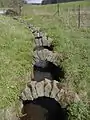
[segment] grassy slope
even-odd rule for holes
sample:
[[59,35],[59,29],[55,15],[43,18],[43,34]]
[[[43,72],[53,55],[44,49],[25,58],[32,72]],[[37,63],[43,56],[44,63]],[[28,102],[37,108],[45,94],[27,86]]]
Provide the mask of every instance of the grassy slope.
[[28,74],[30,74],[31,65],[32,57],[32,52],[31,54],[32,48],[32,38],[33,38],[29,31],[21,24],[17,22],[16,21],[11,19],[12,18],[0,16],[0,108],[11,104],[13,102],[18,98],[18,95],[21,89],[26,82],[27,78],[26,78]]
[[[10,0],[0,0],[0,7],[4,7],[8,7],[8,2],[9,4]],[[3,5],[4,6],[2,6],[2,5]]]
[[[70,118],[70,120],[79,120],[89,120],[90,118],[84,117],[87,113],[88,115],[87,109],[87,105],[85,105],[89,102],[90,96],[90,54],[90,29],[88,28],[82,28],[78,29],[76,25],[76,16],[73,15],[68,13],[67,8],[75,8],[79,3],[81,6],[82,7],[90,7],[90,2],[74,2],[72,3],[60,4],[60,13],[59,18],[57,15],[53,16],[56,10],[56,5],[37,6],[28,6],[30,5],[24,6],[22,16],[28,21],[29,21],[37,26],[41,27],[41,29],[47,32],[49,36],[53,38],[53,41],[56,46],[55,45],[55,50],[59,52],[61,52],[67,54],[68,58],[69,59],[64,60],[63,63],[62,63],[66,72],[66,79],[64,82],[68,84],[69,87],[73,90],[77,92],[80,97],[81,101],[79,104],[72,104],[69,109],[74,112],[72,112],[73,117]],[[70,22],[69,26],[68,23],[69,22]]]

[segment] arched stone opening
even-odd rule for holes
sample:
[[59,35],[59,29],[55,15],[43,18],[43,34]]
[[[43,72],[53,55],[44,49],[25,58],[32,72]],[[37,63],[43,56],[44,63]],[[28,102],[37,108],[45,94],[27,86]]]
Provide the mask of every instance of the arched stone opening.
[[41,61],[43,60],[40,61],[35,63],[33,70],[33,74],[34,74],[33,80],[37,81],[41,81],[45,79],[46,78],[52,80],[54,80],[59,81],[65,77],[65,73],[62,67],[58,66],[57,66],[51,62],[47,61]]
[[21,118],[20,116],[20,120],[68,120],[68,116],[67,111],[66,109],[61,107],[61,106],[54,98],[46,97],[38,97],[38,98],[33,100],[29,100],[23,101],[22,116]]

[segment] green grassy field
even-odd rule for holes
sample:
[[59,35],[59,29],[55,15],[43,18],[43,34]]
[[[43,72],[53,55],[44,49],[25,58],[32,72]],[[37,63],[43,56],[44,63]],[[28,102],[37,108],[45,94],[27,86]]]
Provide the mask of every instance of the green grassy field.
[[[30,5],[26,5],[23,7],[22,16],[26,21],[32,23],[36,26],[40,27],[42,31],[46,32],[53,40],[53,44],[55,45],[54,50],[63,54],[66,55],[66,59],[64,59],[62,63],[59,63],[64,67],[65,75],[65,80],[62,81],[63,84],[67,84],[67,85],[70,89],[78,94],[81,100],[79,103],[72,103],[68,108],[70,112],[69,119],[70,120],[90,120],[90,115],[89,117],[90,111],[89,107],[90,99],[90,46],[90,26],[86,28],[87,22],[89,26],[89,22],[86,20],[90,21],[90,2],[74,2],[70,3],[63,3],[59,5],[60,7],[59,11],[60,9],[59,17],[56,13],[55,15],[57,9],[57,5],[35,6]],[[25,26],[16,21],[11,18],[2,16],[0,16],[0,108],[5,107],[10,105],[18,99],[18,96],[21,90],[24,86],[28,79],[31,69],[32,55],[33,41],[33,37],[31,33],[25,27]],[[79,3],[81,7],[81,14],[83,10],[84,7],[85,9],[86,15],[86,19],[83,19],[83,15],[81,15],[81,19],[85,22],[84,27],[80,27],[78,30],[77,23],[77,17],[78,12],[77,10]]]
[[[77,17],[78,11],[77,11],[79,3],[81,7],[81,11],[82,13],[84,7],[85,9],[84,13],[85,11],[87,15],[87,17],[86,15],[88,21],[90,20],[90,2],[74,2],[72,3],[63,3],[59,5],[60,7],[60,12],[58,17],[57,13],[55,16],[56,10],[56,5],[37,6],[27,5],[24,6],[22,13],[23,18],[29,22],[41,28],[41,30],[47,33],[53,39],[53,43],[55,44],[54,50],[58,52],[62,52],[62,54],[66,54],[67,58],[61,63],[59,63],[63,65],[66,75],[65,73],[65,77],[66,79],[62,82],[66,84],[67,84],[69,88],[76,92],[79,96],[81,100],[81,102],[77,104],[78,103],[74,103],[70,105],[69,110],[71,111],[70,116],[70,120],[89,120],[90,118],[88,115],[90,111],[88,109],[90,97],[90,52],[90,26],[89,22],[88,25],[89,27],[86,27],[87,21],[86,23],[86,19],[83,19],[84,23],[84,26],[78,29],[77,21],[78,15]],[[83,17],[83,15],[80,16]]]
[[12,104],[14,102],[18,99],[18,94],[19,96],[20,91],[27,81],[29,79],[27,78],[30,74],[32,58],[32,42],[33,38],[31,33],[27,30],[27,28],[18,22],[17,22],[11,18],[2,16],[0,16],[0,108],[5,107]]

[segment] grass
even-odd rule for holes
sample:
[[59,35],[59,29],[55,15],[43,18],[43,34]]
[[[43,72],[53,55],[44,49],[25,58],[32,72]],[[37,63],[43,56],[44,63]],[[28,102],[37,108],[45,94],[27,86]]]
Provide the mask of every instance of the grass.
[[[70,104],[68,108],[69,112],[69,120],[90,120],[89,111],[90,113],[89,105],[90,101],[90,48],[90,41],[89,43],[90,35],[90,28],[86,28],[86,24],[90,22],[85,22],[90,19],[88,12],[86,15],[86,19],[84,19],[85,23],[84,27],[82,27],[78,29],[77,26],[77,9],[73,9],[78,7],[79,3],[81,6],[81,10],[86,7],[86,11],[89,11],[90,3],[90,2],[75,2],[71,3],[61,3],[60,6],[60,11],[59,16],[55,15],[58,6],[54,5],[38,6],[26,5],[23,7],[22,16],[24,19],[33,24],[41,28],[41,30],[45,32],[52,38],[53,38],[53,44],[55,45],[54,50],[61,53],[61,52],[65,54],[67,59],[66,59],[61,63],[59,63],[63,65],[66,75],[65,73],[65,80],[61,82],[67,85],[70,89],[78,94],[81,100],[80,102]],[[17,101],[19,93],[24,86],[28,79],[27,77],[29,76],[31,70],[32,54],[32,43],[33,38],[31,34],[23,25],[8,17],[0,16],[0,108],[2,108],[11,105],[12,103]]]
[[32,42],[33,38],[31,33],[27,30],[27,28],[18,22],[8,17],[0,16],[0,108],[5,107],[10,105],[18,99],[18,94],[19,96],[20,91],[23,87],[28,79],[27,78],[30,73],[31,68],[32,56]]
[[[78,4],[80,4],[82,9],[86,7],[86,11],[89,11],[90,9],[88,9],[90,6],[90,2],[72,2],[74,3],[70,3],[60,4],[60,11],[59,16],[55,15],[54,15],[56,11],[56,5],[36,6],[28,6],[30,5],[24,6],[22,14],[23,18],[30,22],[39,27],[45,32],[52,38],[53,38],[53,42],[55,45],[54,49],[55,51],[65,53],[67,57],[61,64],[62,64],[65,70],[66,74],[66,79],[62,82],[69,85],[67,86],[78,94],[81,100],[80,103],[74,103],[70,104],[70,107],[68,108],[70,112],[70,120],[89,120],[90,118],[89,114],[90,110],[88,107],[89,106],[90,94],[90,50],[90,28],[88,27],[86,27],[86,19],[84,19],[85,22],[84,27],[82,27],[78,29],[77,24],[77,9],[73,12],[72,8],[78,8]],[[89,20],[88,18],[90,15],[90,14],[87,14],[87,20]]]
[[0,0],[0,7],[8,7],[8,2],[9,4],[11,0]]

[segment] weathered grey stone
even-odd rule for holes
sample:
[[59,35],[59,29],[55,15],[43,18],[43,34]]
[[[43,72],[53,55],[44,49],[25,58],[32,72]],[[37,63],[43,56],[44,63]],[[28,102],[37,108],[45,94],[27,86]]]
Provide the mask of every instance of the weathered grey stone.
[[36,89],[36,83],[38,82],[34,81],[30,81],[32,82],[28,83],[28,87],[30,88],[33,98],[34,99],[38,97]]
[[64,95],[64,90],[62,88],[58,93],[55,98],[56,101],[60,102],[61,97]]
[[[38,31],[34,33],[35,38],[46,38],[46,37],[45,34],[38,30]],[[48,39],[46,39],[46,40],[47,40]]]
[[38,38],[39,46],[43,46],[41,39],[39,39]]
[[35,60],[34,58],[33,65],[35,65],[40,62],[40,60],[36,58]]
[[48,41],[43,39],[44,38],[41,38],[42,42],[42,46],[48,46]]
[[54,53],[54,57],[56,58],[53,58],[53,63],[57,63],[57,62],[59,58],[57,53]]
[[57,62],[57,58],[58,58],[57,54],[50,51],[47,57],[47,60],[51,62],[56,65],[58,64],[56,64]]
[[38,50],[40,51],[36,50],[34,53],[34,58],[37,58],[41,60],[46,60],[52,62],[54,64],[55,62],[55,65],[58,58],[57,54],[50,51],[46,49],[42,49],[44,50]]
[[19,102],[18,109],[21,113],[21,111],[24,105],[23,104],[21,100]]
[[[48,53],[47,60],[51,62],[52,59],[54,55],[52,57],[52,53],[50,54],[49,55]],[[53,62],[53,61],[52,60],[52,62]]]
[[40,31],[39,33],[38,31],[34,33],[35,38],[41,38],[43,36],[40,36]]
[[47,51],[49,50],[45,49],[44,50],[44,55],[43,53],[44,57],[44,60],[47,60]]
[[42,41],[43,40],[44,41],[48,41],[48,39],[46,35],[43,35]]
[[33,99],[30,88],[27,86],[26,87],[23,92],[27,99],[28,100],[33,100]]
[[51,62],[57,66],[58,66],[58,58],[57,54],[52,52],[52,51],[47,50],[49,49],[41,49],[43,50],[38,50],[34,51],[34,55],[33,58],[34,56],[34,61],[38,62],[37,61],[37,60],[46,61],[47,61]]
[[44,46],[50,46],[52,44],[52,40],[50,39],[48,39],[48,37],[44,35],[41,39],[42,39],[43,45]]
[[51,81],[47,79],[45,79],[44,86],[45,86],[44,89],[44,96],[49,97],[50,97],[50,95],[52,88]]
[[44,81],[40,81],[42,82],[38,82],[36,85],[36,88],[38,96],[39,97],[44,96]]
[[36,56],[34,52],[35,57],[33,57],[33,61],[32,64],[35,65],[36,63],[37,61],[37,63],[41,60],[39,59],[37,53]]
[[[56,61],[56,55],[53,55],[53,56],[52,55],[48,57],[48,59],[50,62],[53,62],[54,61],[55,64],[55,61]],[[55,60],[55,61],[54,60]]]
[[47,47],[51,46],[52,42],[47,40],[47,37],[37,37],[36,40],[40,41],[39,46],[49,46]]
[[36,47],[39,46],[39,42],[38,39],[35,39],[35,45]]
[[60,83],[54,80],[53,83],[53,85],[51,86],[53,86],[50,97],[53,98],[55,98],[58,92],[59,92],[59,87],[58,89],[57,84],[58,84]]
[[40,60],[44,60],[44,54],[42,50],[41,50],[37,52],[38,55]]
[[38,50],[35,50],[34,53],[34,58],[38,58],[38,53],[37,55]]
[[27,99],[24,93],[22,92],[20,96],[21,100],[25,100],[23,101],[27,100]]
[[38,67],[40,67],[45,68],[47,65],[48,64],[47,61],[44,61],[40,60],[34,64]]
[[[40,50],[41,51],[36,50],[34,53],[34,58],[40,60],[44,60],[42,51]],[[36,60],[35,59],[35,61],[36,61]]]

